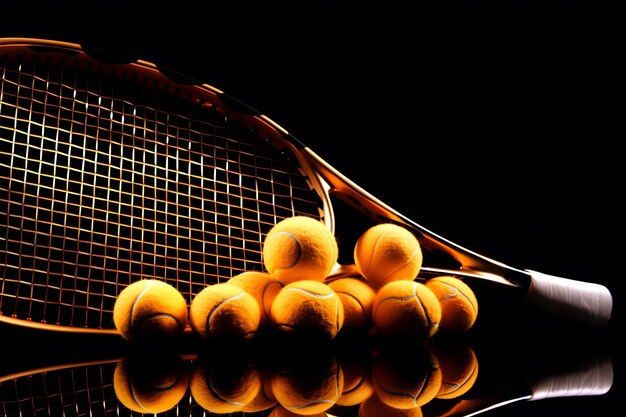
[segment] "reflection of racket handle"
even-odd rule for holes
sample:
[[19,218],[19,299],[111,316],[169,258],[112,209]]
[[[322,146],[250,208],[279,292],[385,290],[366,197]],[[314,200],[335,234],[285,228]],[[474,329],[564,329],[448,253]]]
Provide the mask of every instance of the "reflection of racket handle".
[[612,309],[612,296],[607,288],[599,284],[577,281],[545,274],[529,270],[531,278],[530,286],[526,298],[528,302],[539,308],[564,317],[593,325],[604,325],[609,321]]
[[574,371],[553,376],[548,376],[535,380],[530,383],[532,394],[530,400],[538,400],[546,398],[558,398],[578,396],[591,396],[602,395],[608,392],[611,388],[613,381],[613,369],[612,364],[609,358],[603,358],[602,360],[598,359],[590,363],[587,363],[585,367]]

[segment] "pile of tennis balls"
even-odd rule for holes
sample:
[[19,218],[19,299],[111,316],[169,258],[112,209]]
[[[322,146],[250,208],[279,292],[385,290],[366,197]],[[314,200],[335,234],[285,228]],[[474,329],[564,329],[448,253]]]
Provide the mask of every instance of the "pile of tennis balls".
[[264,271],[247,271],[233,277],[226,282],[209,285],[195,295],[189,306],[182,295],[170,284],[156,279],[136,281],[122,290],[116,300],[114,311],[115,326],[123,337],[129,341],[180,336],[187,326],[204,340],[250,340],[266,329],[282,334],[332,340],[340,334],[397,335],[426,340],[438,332],[461,333],[471,329],[477,317],[478,305],[474,292],[463,280],[452,276],[441,276],[422,281],[416,280],[424,258],[419,241],[408,229],[393,223],[382,223],[369,228],[358,239],[354,247],[354,260],[359,276],[342,276],[330,279],[330,274],[338,260],[338,245],[335,237],[321,221],[307,216],[293,216],[277,222],[266,235],[263,246]]

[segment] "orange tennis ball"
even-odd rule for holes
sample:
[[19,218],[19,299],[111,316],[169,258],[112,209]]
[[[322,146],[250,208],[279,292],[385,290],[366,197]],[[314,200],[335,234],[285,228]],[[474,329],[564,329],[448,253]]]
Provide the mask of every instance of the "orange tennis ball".
[[341,300],[344,308],[344,320],[342,332],[348,333],[359,333],[366,332],[371,328],[372,322],[372,308],[373,302],[376,292],[368,283],[356,278],[340,278],[328,283],[329,287],[335,291]]
[[203,339],[251,340],[257,333],[260,327],[262,314],[260,305],[253,296],[237,286],[226,283],[218,283],[206,287],[195,296],[190,307],[189,318],[191,329]]
[[188,387],[188,374],[184,363],[180,357],[176,355],[147,354],[143,356],[127,356],[118,363],[114,371],[113,382],[115,393],[120,402],[129,409],[140,413],[151,414],[162,413],[175,407],[182,399]]
[[321,221],[305,216],[294,216],[285,219],[274,225],[265,237],[263,247],[263,260],[267,271],[275,276],[283,285],[299,280],[308,280],[323,281],[338,261],[338,247],[335,237]]
[[377,292],[373,302],[372,311],[372,317],[374,325],[383,335],[399,335],[408,336],[419,339],[427,339],[434,335],[438,330],[442,312],[439,301],[433,292],[423,284],[415,281],[400,280],[387,283]]
[[259,392],[262,388],[262,378],[257,368],[238,360],[232,355],[228,355],[224,358],[217,358],[213,361],[201,360],[195,363],[190,375],[189,384],[191,395],[200,406],[210,412],[218,414],[234,413],[240,411],[257,399]]
[[315,415],[330,409],[337,401],[343,390],[344,378],[342,369],[338,361],[334,358],[329,358],[325,360],[320,360],[315,358],[309,359],[303,356],[302,361],[312,361],[308,363],[298,363],[291,366],[286,366],[276,370],[271,377],[271,387],[274,395],[281,406],[294,413],[302,415]]
[[474,324],[477,318],[478,310],[478,302],[474,293],[470,287],[464,282],[456,277],[448,276],[442,276],[428,279],[425,284],[436,296],[440,302],[442,313],[441,320],[439,325],[440,331],[448,333],[461,333],[470,329]]
[[340,298],[328,285],[322,282],[311,280],[301,280],[285,285],[276,296],[272,305],[270,313],[271,324],[279,331],[283,333],[310,338],[334,339],[342,328],[344,320],[344,309]]
[[442,381],[442,373],[436,357],[429,350],[419,346],[412,346],[412,348],[400,347],[385,350],[375,358],[372,368],[372,380],[376,394],[382,401],[391,406],[402,409],[409,409],[422,406],[434,399],[440,390]]
[[423,256],[420,244],[416,237],[408,230],[398,225],[389,223],[382,223],[374,226],[366,230],[358,239],[354,249],[354,260],[361,274],[375,287],[380,287],[388,282],[398,280],[414,280],[422,266]]
[[120,292],[115,301],[113,314],[114,324],[119,333],[128,341],[142,341],[178,337],[182,335],[188,321],[188,305],[182,294],[174,287],[166,282],[154,279],[144,279],[130,284]]
[[254,297],[261,307],[262,318],[261,319],[261,325],[265,325],[268,321],[272,304],[276,296],[283,286],[274,276],[266,272],[252,271],[246,271],[231,278],[227,283],[236,286],[244,290]]
[[442,382],[441,387],[436,397],[442,399],[450,399],[457,398],[468,392],[474,385],[477,379],[479,367],[477,356],[471,347],[463,343],[458,343],[446,344],[433,344],[432,350],[438,360],[439,366],[442,372]]

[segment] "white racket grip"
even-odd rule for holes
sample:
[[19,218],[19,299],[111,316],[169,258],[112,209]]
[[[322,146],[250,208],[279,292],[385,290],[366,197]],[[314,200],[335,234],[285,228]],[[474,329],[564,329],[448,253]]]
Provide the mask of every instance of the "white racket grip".
[[583,368],[569,373],[543,378],[530,382],[530,386],[532,394],[530,400],[538,400],[548,398],[559,398],[579,396],[596,396],[605,394],[611,389],[613,382],[613,367],[609,357],[589,363]]
[[613,302],[610,291],[600,284],[578,281],[546,274],[535,271],[527,270],[531,277],[530,287],[526,296],[526,301],[541,309],[560,316],[595,326],[602,326],[609,322],[611,315]]

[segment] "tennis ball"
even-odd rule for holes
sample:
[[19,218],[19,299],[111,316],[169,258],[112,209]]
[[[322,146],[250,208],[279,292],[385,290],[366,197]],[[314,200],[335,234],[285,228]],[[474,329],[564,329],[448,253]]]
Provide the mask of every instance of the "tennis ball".
[[182,335],[187,324],[188,318],[188,305],[182,294],[175,288],[166,282],[154,279],[144,279],[132,283],[120,292],[115,301],[113,315],[115,327],[124,338],[129,341],[142,341],[177,337]]
[[375,287],[380,287],[388,282],[398,280],[414,280],[422,266],[423,256],[420,244],[416,237],[408,230],[399,225],[388,223],[382,223],[369,228],[360,236],[354,248],[354,260],[361,274]]
[[272,305],[270,313],[270,321],[273,327],[282,333],[308,338],[326,340],[334,339],[342,328],[344,319],[343,305],[338,295],[325,283],[312,280],[301,280],[285,285],[276,296]]
[[372,322],[372,308],[373,302],[376,292],[368,283],[356,278],[340,278],[328,283],[329,287],[338,295],[342,302],[344,311],[344,321],[342,329],[343,333],[362,333],[367,331],[371,328]]
[[376,393],[381,400],[390,406],[402,409],[409,409],[422,406],[434,399],[440,390],[442,381],[442,373],[437,360],[430,350],[418,345],[391,347],[383,350],[374,360],[372,367],[372,381]]
[[253,296],[237,286],[226,283],[218,283],[206,287],[193,298],[190,308],[189,319],[191,327],[195,333],[205,340],[251,340],[256,334],[260,327],[262,314],[260,305]]
[[335,237],[321,221],[305,216],[293,216],[280,221],[273,226],[264,239],[263,250],[263,261],[267,271],[275,276],[279,281],[285,285],[297,280],[308,280],[323,281],[338,261],[338,246]]
[[442,313],[439,301],[433,292],[423,284],[415,281],[400,280],[387,283],[377,292],[373,302],[372,311],[372,316],[374,327],[384,335],[401,335],[424,340],[429,338],[437,332]]
[[183,360],[177,355],[171,355],[148,353],[143,352],[141,356],[130,355],[118,362],[114,372],[113,380],[114,390],[119,401],[130,410],[147,414],[154,414],[164,412],[173,408],[181,401],[188,387],[188,374]]
[[456,277],[448,276],[441,276],[427,280],[425,284],[436,296],[440,302],[442,314],[439,326],[441,332],[452,333],[461,333],[470,329],[474,324],[477,318],[478,310],[478,302],[474,293],[470,287],[464,282]]
[[294,362],[290,365],[277,367],[272,374],[271,379],[272,392],[280,405],[291,412],[301,415],[313,415],[324,412],[333,406],[342,393],[344,381],[343,372],[339,362],[334,357],[322,358],[310,358],[302,357],[298,363]]
[[463,343],[455,342],[456,343],[436,344],[431,345],[432,350],[437,359],[442,372],[442,383],[436,398],[445,399],[453,399],[461,396],[469,391],[474,385],[477,379],[479,367],[477,356],[471,347]]
[[252,271],[247,271],[230,278],[228,283],[244,290],[255,298],[261,308],[262,317],[261,318],[261,325],[265,325],[268,321],[272,303],[275,297],[283,286],[273,275],[266,272]]
[[379,417],[383,416],[388,417],[423,417],[423,412],[421,407],[417,406],[412,408],[404,409],[393,407],[381,400],[380,396],[373,394],[360,405],[357,413],[357,417]]
[[234,413],[242,410],[258,397],[259,392],[262,388],[262,380],[259,370],[253,365],[239,359],[234,355],[227,355],[212,361],[202,358],[194,364],[189,380],[189,386],[192,397],[202,408],[210,412],[218,414]]

